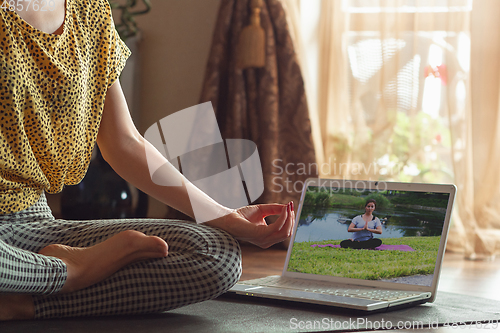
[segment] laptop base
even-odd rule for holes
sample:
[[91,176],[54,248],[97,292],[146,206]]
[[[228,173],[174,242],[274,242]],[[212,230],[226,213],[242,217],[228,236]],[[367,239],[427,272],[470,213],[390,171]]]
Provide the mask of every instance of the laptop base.
[[307,310],[310,311],[326,312],[347,315],[351,316],[372,314],[390,312],[421,305],[428,302],[425,300],[421,300],[398,305],[376,309],[377,310],[365,310],[348,308],[339,306],[310,303],[305,300],[286,300],[274,298],[269,298],[261,296],[248,297],[247,295],[239,294],[233,291],[229,291],[218,297],[224,299],[238,301],[244,301],[245,303],[259,305],[269,305],[287,308],[298,308],[302,310],[304,309],[304,305],[307,305]]

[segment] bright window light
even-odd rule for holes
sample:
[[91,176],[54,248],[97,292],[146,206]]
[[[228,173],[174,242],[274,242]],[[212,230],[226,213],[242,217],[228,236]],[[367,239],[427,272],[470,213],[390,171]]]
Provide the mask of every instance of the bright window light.
[[[342,0],[342,11],[350,13],[374,13],[389,12],[412,13],[430,13],[453,12],[468,12],[472,10],[472,0],[398,0],[400,1],[392,0]],[[338,0],[330,0],[334,2]]]

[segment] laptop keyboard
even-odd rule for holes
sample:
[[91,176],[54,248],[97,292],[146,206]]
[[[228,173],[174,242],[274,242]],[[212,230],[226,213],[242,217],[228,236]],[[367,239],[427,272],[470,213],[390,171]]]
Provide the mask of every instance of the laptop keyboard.
[[366,288],[344,288],[332,287],[331,284],[325,283],[318,281],[305,280],[284,278],[280,276],[269,276],[263,278],[244,281],[241,282],[242,284],[249,285],[273,287],[291,289],[310,292],[325,294],[348,297],[386,301],[396,300],[420,295],[422,293],[407,291],[400,291]]

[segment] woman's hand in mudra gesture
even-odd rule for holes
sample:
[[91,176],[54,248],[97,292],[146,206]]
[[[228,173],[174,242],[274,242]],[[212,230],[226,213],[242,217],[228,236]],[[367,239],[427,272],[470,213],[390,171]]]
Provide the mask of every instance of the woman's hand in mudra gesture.
[[[239,240],[246,241],[256,245],[262,248],[267,248],[290,237],[295,218],[291,203],[286,205],[278,204],[262,204],[242,207],[229,214],[219,218],[207,222],[205,224],[223,229]],[[273,215],[280,215],[274,223],[268,225],[264,218]]]

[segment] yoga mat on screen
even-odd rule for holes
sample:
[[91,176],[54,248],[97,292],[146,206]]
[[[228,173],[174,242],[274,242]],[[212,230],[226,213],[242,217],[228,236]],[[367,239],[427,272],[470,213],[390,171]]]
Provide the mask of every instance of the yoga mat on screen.
[[[415,251],[414,249],[407,245],[402,245],[404,244],[398,245],[387,245],[383,244],[375,248],[375,250],[389,250],[408,251]],[[340,245],[326,244],[312,244],[311,247],[317,247],[321,248],[328,247],[337,248],[341,248]]]
[[[325,327],[321,328],[302,329],[293,327],[307,322],[338,323],[361,322],[354,329],[363,331],[371,324],[392,322],[394,326],[399,322],[422,322],[425,328],[454,323],[484,321],[500,321],[500,302],[492,300],[450,293],[441,292],[434,303],[422,305],[390,312],[371,314],[357,314],[342,312],[337,309],[297,303],[272,301],[261,299],[222,298],[192,305],[160,314],[93,318],[77,318],[53,320],[5,322],[0,322],[0,333],[43,333],[47,332],[98,333],[118,332],[122,333],[163,332],[187,333],[196,332],[249,332],[317,332],[326,331]],[[350,330],[344,328],[328,327],[328,331],[346,332]],[[363,319],[365,324],[360,324]]]

